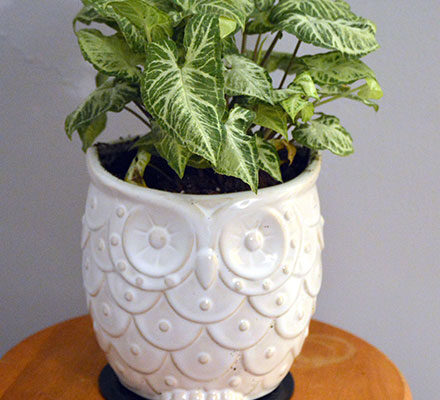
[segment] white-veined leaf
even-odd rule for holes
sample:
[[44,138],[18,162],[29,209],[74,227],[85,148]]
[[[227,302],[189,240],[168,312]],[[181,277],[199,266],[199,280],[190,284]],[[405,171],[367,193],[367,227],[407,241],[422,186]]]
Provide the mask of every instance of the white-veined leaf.
[[283,135],[286,139],[288,138],[287,129],[287,118],[288,116],[281,106],[274,106],[266,104],[258,104],[256,111],[256,117],[254,121],[255,124],[272,130]]
[[296,118],[299,113],[306,107],[310,104],[301,94],[296,94],[284,100],[280,103],[284,110],[287,112],[293,122]]
[[138,29],[143,32],[149,42],[172,36],[173,31],[172,26],[172,20],[167,13],[161,10],[155,6],[155,2],[151,2],[146,0],[114,0],[107,3],[118,15],[127,19]]
[[84,29],[77,32],[78,40],[84,58],[88,61],[99,71],[108,75],[126,79],[133,82],[139,81],[141,75],[141,71],[138,67],[143,61],[142,57],[132,52],[122,37],[117,34],[112,36],[104,36],[100,31],[93,29]]
[[182,178],[185,172],[186,166],[192,154],[185,146],[181,145],[173,135],[164,131],[156,124],[154,124],[152,132],[155,136],[154,145],[160,156],[166,160],[171,168],[175,171],[180,178]]
[[314,82],[309,72],[307,71],[296,76],[293,82],[289,87],[293,86],[293,88],[297,87],[302,89],[303,92],[306,97],[309,98],[319,99],[319,95]]
[[260,137],[256,135],[256,141],[258,153],[258,164],[259,168],[265,171],[275,179],[280,182],[282,182],[282,177],[280,169],[280,160],[278,152],[274,145]]
[[142,31],[132,24],[128,19],[117,14],[108,3],[113,0],[83,0],[83,3],[93,7],[100,16],[107,18],[109,18],[115,21],[130,48],[134,51],[140,53],[145,53],[146,47],[148,43],[147,39]]
[[163,130],[173,135],[192,152],[205,158],[216,166],[221,143],[224,137],[224,125],[220,122],[225,110],[223,69],[219,43],[219,29],[217,17],[204,16],[193,16],[186,27],[184,41],[186,57],[183,66],[179,64],[177,46],[173,41],[167,39],[152,43],[148,46],[147,59],[141,87],[143,100],[148,110],[154,117]]
[[237,23],[235,20],[225,17],[219,17],[220,36],[223,40],[225,38],[235,31],[237,27]]
[[82,143],[82,149],[85,153],[89,147],[92,146],[97,137],[104,131],[107,122],[107,118],[106,114],[101,114],[87,126],[79,127],[78,129],[78,133]]
[[115,82],[107,81],[89,95],[87,99],[72,113],[66,118],[65,127],[66,133],[71,140],[74,131],[86,129],[94,121],[103,114],[110,112],[119,112],[123,110],[126,104],[138,98],[139,94],[137,89],[124,82]]
[[358,93],[358,95],[361,99],[366,100],[372,99],[374,100],[378,100],[382,98],[383,97],[383,93],[382,89],[379,84],[375,78],[366,78],[366,84],[362,87],[360,89]]
[[92,23],[103,23],[108,25],[114,28],[118,28],[116,22],[112,19],[101,15],[97,12],[93,6],[87,5],[89,6],[84,6],[76,16],[73,21],[73,28],[76,33],[76,25],[78,22],[82,23],[86,25],[90,25]]
[[334,116],[322,114],[319,118],[310,121],[309,123],[298,126],[292,133],[293,137],[296,141],[309,148],[316,150],[323,150],[327,149],[337,155],[346,156],[353,153],[352,139],[350,134],[342,127],[338,118]]
[[273,90],[272,81],[268,73],[265,69],[246,57],[239,55],[231,55],[233,54],[224,56],[227,68],[225,71],[225,90],[228,95],[234,96],[243,95],[256,98],[272,104],[272,94]]
[[182,8],[185,13],[190,14],[208,15],[212,16],[225,17],[235,20],[243,29],[247,19],[254,9],[254,5],[253,0],[174,0],[174,2]]
[[258,189],[258,154],[255,136],[246,134],[255,116],[254,112],[236,105],[230,113],[228,120],[225,125],[226,131],[226,135],[221,150],[217,167],[214,168],[218,173],[229,176],[233,176],[242,180],[248,184],[255,193]]
[[274,5],[275,1],[276,0],[254,0],[255,6],[257,10],[261,11],[265,11],[269,9]]
[[261,11],[256,14],[246,25],[245,30],[247,34],[260,34],[272,31],[275,29],[275,25],[270,21],[270,11]]
[[278,29],[283,30],[295,35],[301,40],[319,47],[334,49],[353,56],[362,56],[376,50],[379,46],[375,38],[376,28],[372,22],[353,13],[348,4],[341,0],[336,1],[330,0],[281,0],[272,10],[271,21],[276,24]]
[[296,59],[295,65],[291,72],[300,73],[307,70],[315,83],[319,85],[333,85],[350,84],[363,79],[371,78],[376,79],[375,73],[364,63],[361,60],[348,57],[339,52],[335,51],[334,52],[324,53],[308,56],[304,56]]

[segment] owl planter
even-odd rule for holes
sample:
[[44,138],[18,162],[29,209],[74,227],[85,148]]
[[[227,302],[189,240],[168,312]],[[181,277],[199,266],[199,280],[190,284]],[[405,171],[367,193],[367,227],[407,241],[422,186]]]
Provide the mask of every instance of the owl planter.
[[260,190],[257,196],[251,192],[216,195],[189,195],[164,192],[130,185],[114,177],[101,166],[95,147],[88,150],[87,159],[91,181],[83,224],[82,244],[84,285],[97,339],[111,366],[124,386],[142,397],[154,400],[255,399],[273,391],[288,373],[305,340],[321,283],[321,251],[324,245],[322,231],[323,226],[316,184],[321,162],[318,155],[300,176],[284,184]]

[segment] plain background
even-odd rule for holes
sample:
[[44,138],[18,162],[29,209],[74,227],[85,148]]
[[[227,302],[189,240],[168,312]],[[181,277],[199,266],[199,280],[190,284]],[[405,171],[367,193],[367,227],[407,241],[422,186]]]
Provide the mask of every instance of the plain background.
[[[378,115],[363,105],[342,101],[326,109],[338,115],[355,140],[356,153],[345,160],[326,154],[319,186],[323,213],[326,219],[326,249],[324,255],[324,283],[318,302],[317,318],[353,332],[383,350],[401,369],[409,381],[415,399],[437,399],[440,358],[440,298],[439,235],[440,217],[439,184],[440,162],[439,101],[440,87],[439,0],[409,1],[372,1],[350,0],[354,11],[375,21],[382,49],[364,59],[377,73],[385,92]],[[71,21],[79,7],[79,0],[36,0],[32,1],[0,0],[0,86],[1,190],[0,355],[27,336],[51,324],[86,313],[81,279],[80,224],[88,183],[84,160],[78,139],[69,144],[63,131],[64,118],[89,92],[93,83],[93,69],[81,58],[71,27]],[[111,120],[111,136],[141,133],[140,126],[129,116]],[[281,48],[291,50],[296,43],[291,36],[285,36]]]

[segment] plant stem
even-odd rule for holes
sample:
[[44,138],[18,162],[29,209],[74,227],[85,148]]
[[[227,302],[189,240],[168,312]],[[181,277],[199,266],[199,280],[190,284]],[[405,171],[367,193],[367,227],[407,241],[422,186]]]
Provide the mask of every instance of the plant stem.
[[242,40],[241,54],[244,54],[246,50],[247,40],[247,34],[244,32],[243,31]]
[[261,64],[261,66],[263,66],[264,67],[269,59],[270,56],[278,41],[281,37],[282,36],[282,32],[280,30],[276,35],[274,39],[266,52]]
[[259,47],[261,40],[262,36],[261,32],[258,36],[256,44],[254,50],[253,59],[256,63],[257,60]]
[[125,106],[124,109],[129,112],[133,115],[135,116],[151,129],[151,124],[144,118],[135,111],[130,108],[127,106]]
[[301,40],[298,40],[298,42],[293,53],[282,79],[280,83],[279,88],[280,89],[282,88],[288,75],[290,70],[294,63],[294,61],[296,57],[300,46],[302,42]]

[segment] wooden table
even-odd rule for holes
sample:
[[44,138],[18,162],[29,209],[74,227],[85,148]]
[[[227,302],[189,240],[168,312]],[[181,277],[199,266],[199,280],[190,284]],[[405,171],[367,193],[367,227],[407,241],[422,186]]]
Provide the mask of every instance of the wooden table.
[[[95,340],[89,316],[84,316],[52,326],[28,338],[8,352],[0,361],[0,399],[8,400],[103,400],[98,389],[97,380],[100,372],[106,363],[103,352],[99,348]],[[296,384],[296,388],[292,400],[411,400],[412,396],[405,379],[393,363],[382,353],[364,341],[342,330],[314,320],[311,325],[310,333],[301,355],[297,359],[292,369]]]

